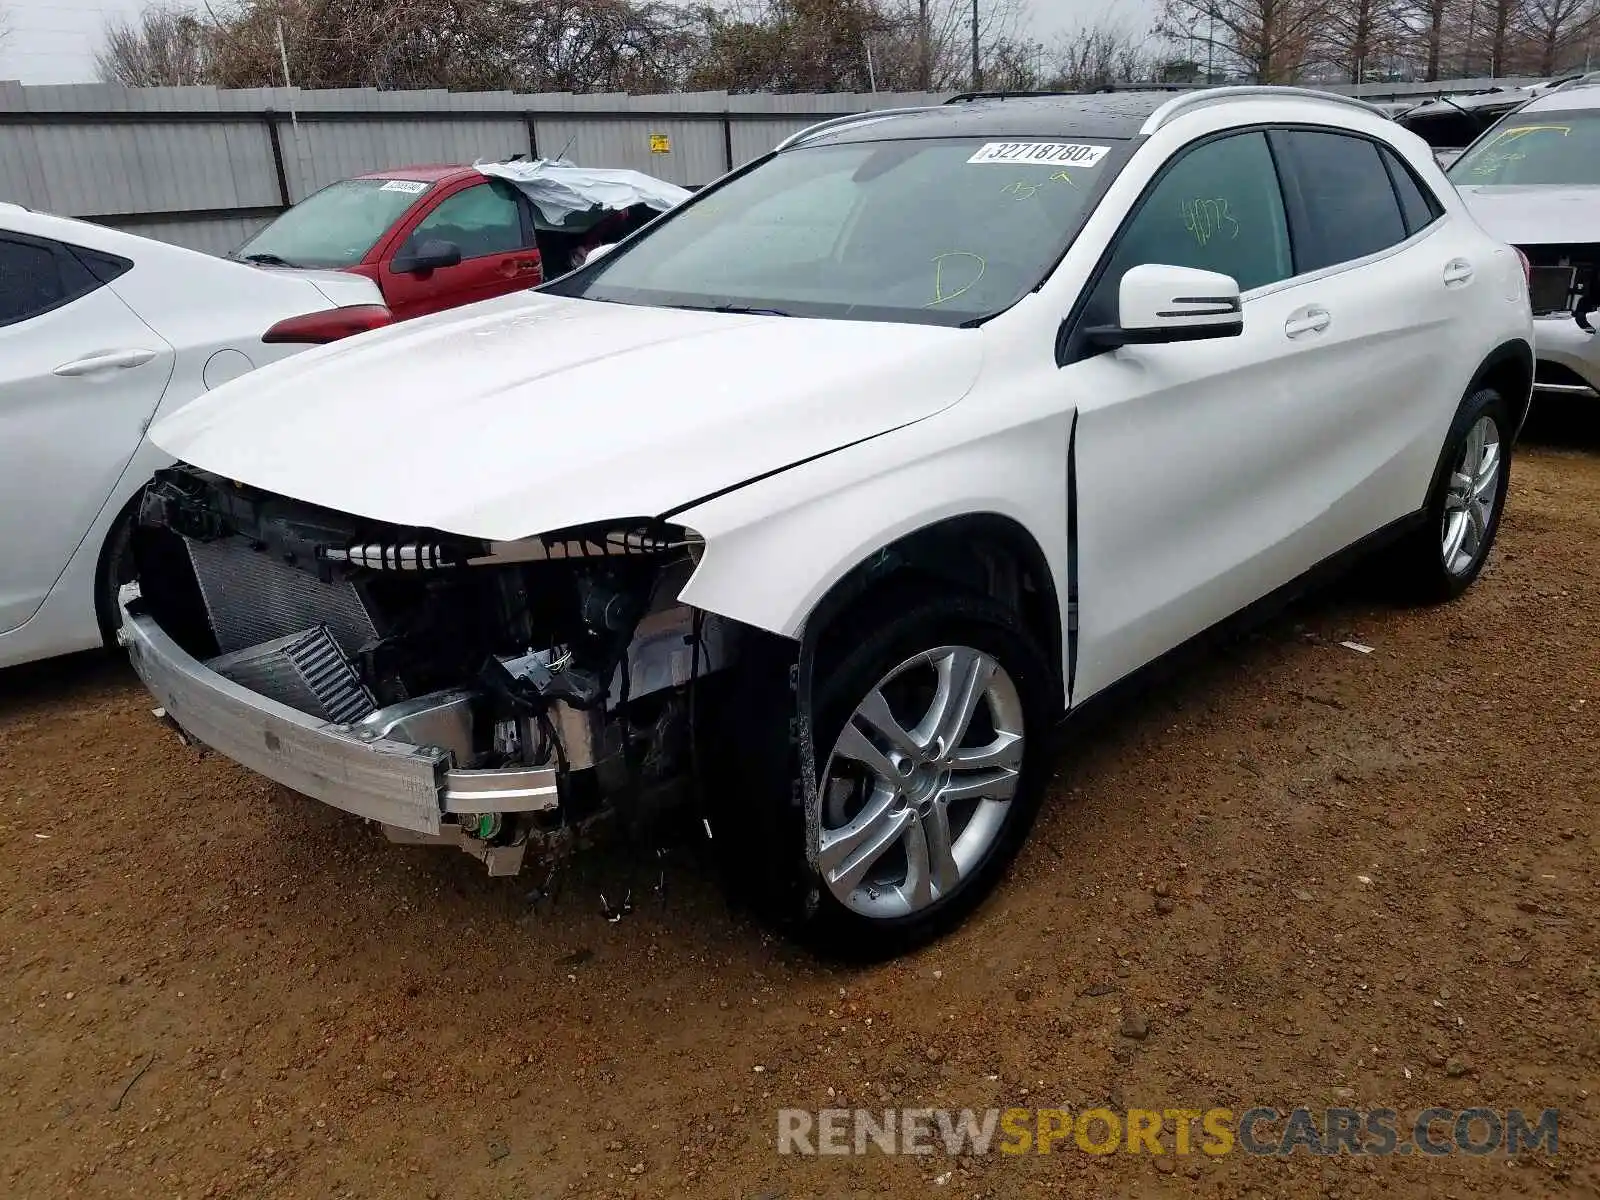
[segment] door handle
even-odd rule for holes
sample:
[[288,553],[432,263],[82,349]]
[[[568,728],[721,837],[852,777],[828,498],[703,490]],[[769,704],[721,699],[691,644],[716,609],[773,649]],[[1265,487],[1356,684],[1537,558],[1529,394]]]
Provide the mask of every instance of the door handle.
[[1448,287],[1460,286],[1470,282],[1474,275],[1474,269],[1471,263],[1464,259],[1456,258],[1446,264],[1443,273],[1443,282]]
[[513,278],[517,276],[531,273],[538,269],[538,261],[531,259],[518,259],[505,262],[498,269],[498,273],[506,278]]
[[1331,315],[1327,310],[1319,308],[1308,308],[1290,317],[1283,328],[1287,337],[1294,338],[1313,333],[1319,333],[1326,329],[1331,322]]
[[97,353],[64,363],[54,368],[53,374],[62,377],[80,377],[107,370],[132,368],[146,364],[157,356],[157,352],[149,349],[130,348]]

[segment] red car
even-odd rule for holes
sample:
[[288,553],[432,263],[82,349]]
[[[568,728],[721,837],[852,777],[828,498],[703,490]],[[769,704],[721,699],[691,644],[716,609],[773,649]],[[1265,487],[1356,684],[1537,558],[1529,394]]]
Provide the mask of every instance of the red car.
[[229,256],[236,259],[275,268],[336,268],[364,275],[377,283],[396,321],[494,297],[540,284],[546,276],[565,274],[593,246],[620,237],[655,214],[628,208],[575,224],[571,230],[554,227],[518,186],[465,165],[423,165],[371,173],[329,185],[284,212]]

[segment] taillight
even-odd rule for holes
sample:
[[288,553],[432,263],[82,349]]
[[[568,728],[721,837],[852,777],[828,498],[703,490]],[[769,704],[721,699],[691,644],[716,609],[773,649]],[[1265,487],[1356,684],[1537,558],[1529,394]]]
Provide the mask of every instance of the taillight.
[[392,323],[392,313],[384,305],[353,305],[301,315],[280,321],[267,330],[261,339],[265,343],[325,344],[359,333],[379,328]]
[[1526,284],[1531,288],[1531,263],[1527,255],[1518,247],[1513,247],[1521,263],[1523,270]]

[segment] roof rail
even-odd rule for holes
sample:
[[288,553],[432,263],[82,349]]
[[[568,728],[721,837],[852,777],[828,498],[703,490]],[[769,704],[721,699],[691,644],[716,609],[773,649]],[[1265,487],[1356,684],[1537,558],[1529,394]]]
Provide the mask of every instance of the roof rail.
[[1387,120],[1389,116],[1375,105],[1355,97],[1305,88],[1277,85],[1239,85],[1202,88],[1179,94],[1156,109],[1146,120],[1139,131],[1141,135],[1151,135],[1185,110],[1227,99],[1281,97],[1299,99],[1312,99],[1356,108]]
[[969,103],[978,100],[1068,96],[1081,94],[1076,92],[1051,90],[996,90],[994,91],[970,91],[957,94],[947,99],[943,104]]
[[841,128],[857,123],[869,121],[885,116],[925,111],[935,106],[911,106],[907,107],[886,108],[846,114],[809,125],[786,138],[774,148],[774,153],[782,151],[818,133],[828,130]]
[[1547,81],[1546,91],[1552,91],[1572,86],[1591,86],[1600,82],[1600,72],[1594,71],[1589,71],[1576,75]]

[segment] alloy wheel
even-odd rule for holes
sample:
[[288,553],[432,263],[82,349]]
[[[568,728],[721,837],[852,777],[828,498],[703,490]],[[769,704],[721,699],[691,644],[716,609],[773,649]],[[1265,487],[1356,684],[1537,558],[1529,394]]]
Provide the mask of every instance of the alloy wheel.
[[998,838],[1016,790],[1024,749],[1023,707],[1015,683],[995,658],[971,647],[946,645],[910,657],[883,676],[851,713],[833,747],[823,775],[818,862],[831,894],[850,911],[874,918],[903,917],[920,911],[949,895],[978,868]]
[[1441,554],[1445,569],[1455,576],[1466,575],[1475,565],[1485,546],[1500,487],[1501,448],[1498,427],[1490,416],[1484,415],[1475,422],[1468,433],[1461,457],[1451,474],[1446,491],[1441,530]]

